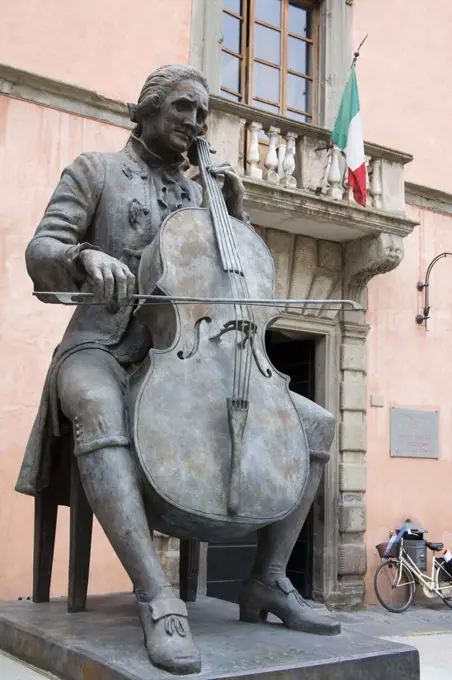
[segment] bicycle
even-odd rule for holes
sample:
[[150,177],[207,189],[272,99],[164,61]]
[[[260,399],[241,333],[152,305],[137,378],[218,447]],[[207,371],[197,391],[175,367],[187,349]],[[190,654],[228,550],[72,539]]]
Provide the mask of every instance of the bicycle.
[[452,575],[449,571],[443,558],[437,558],[434,553],[444,548],[443,544],[426,542],[426,546],[433,552],[431,575],[422,572],[415,563],[405,549],[403,537],[396,540],[376,546],[380,556],[383,561],[377,570],[374,579],[374,586],[376,595],[380,603],[390,612],[399,613],[406,611],[413,601],[416,582],[421,585],[425,596],[429,598],[440,597],[447,606],[452,609]]

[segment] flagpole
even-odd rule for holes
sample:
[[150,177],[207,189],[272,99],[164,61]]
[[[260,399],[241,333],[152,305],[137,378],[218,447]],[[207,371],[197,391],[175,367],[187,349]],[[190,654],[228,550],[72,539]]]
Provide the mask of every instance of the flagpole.
[[[358,59],[360,55],[360,51],[361,49],[368,37],[367,33],[359,45],[357,50],[354,53],[354,57],[351,64],[350,71],[357,66],[356,65]],[[347,207],[350,208],[350,191],[348,186],[347,189]]]
[[358,57],[359,58],[361,49],[368,37],[368,34],[366,34],[366,35],[362,41],[361,42],[358,48],[354,53],[354,57],[351,66],[351,70],[354,66],[355,67]]
[[357,60],[360,55],[360,51],[368,36],[368,33],[361,42],[354,55],[349,74],[343,93],[335,123],[331,135],[331,141],[333,145],[333,154],[338,148],[345,159],[347,174],[346,192],[347,196],[347,206],[350,207],[351,198],[350,191],[353,191],[354,201],[365,208],[367,199],[366,182],[367,173],[364,150],[364,146],[356,72],[355,68]]
[[[322,180],[316,188],[315,193],[317,196],[321,195],[327,184],[328,173],[329,173],[331,162],[331,155],[335,145],[331,138],[326,147],[320,147],[315,149],[316,151],[327,150],[327,162],[325,168],[324,175]],[[354,55],[350,69],[350,73],[354,67],[355,68],[358,59],[360,55],[360,51],[368,37],[367,33],[354,53]],[[350,207],[350,194],[347,188],[347,206]]]

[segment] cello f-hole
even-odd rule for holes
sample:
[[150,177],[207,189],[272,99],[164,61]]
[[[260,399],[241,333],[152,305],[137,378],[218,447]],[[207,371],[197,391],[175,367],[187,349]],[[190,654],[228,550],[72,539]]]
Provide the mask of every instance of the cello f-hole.
[[273,375],[272,370],[268,367],[263,366],[264,362],[260,353],[257,349],[254,343],[253,344],[252,351],[255,362],[258,369],[263,376],[269,378]]
[[202,322],[211,323],[212,321],[211,317],[205,316],[207,317],[202,317],[196,321],[194,328],[194,337],[192,349],[187,353],[185,351],[181,350],[177,352],[178,359],[185,360],[191,358],[196,355],[199,348],[200,340],[200,327]]

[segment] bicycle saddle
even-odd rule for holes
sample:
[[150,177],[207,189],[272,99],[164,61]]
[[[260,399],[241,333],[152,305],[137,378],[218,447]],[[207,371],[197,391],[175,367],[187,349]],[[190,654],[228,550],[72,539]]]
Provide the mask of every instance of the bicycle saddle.
[[426,540],[426,545],[430,550],[434,551],[438,551],[442,549],[443,549],[444,545],[443,543],[435,543],[427,542]]

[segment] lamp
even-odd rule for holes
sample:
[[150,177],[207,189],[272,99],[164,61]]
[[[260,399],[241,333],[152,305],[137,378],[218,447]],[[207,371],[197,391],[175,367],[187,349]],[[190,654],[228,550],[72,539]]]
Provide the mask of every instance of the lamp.
[[425,328],[427,331],[427,322],[429,318],[430,307],[429,298],[429,282],[431,271],[436,262],[441,259],[445,257],[452,257],[452,253],[448,252],[444,252],[436,256],[430,263],[427,269],[425,280],[425,282],[418,282],[416,285],[418,291],[420,292],[424,291],[424,299],[423,314],[416,314],[416,322],[420,325],[425,324]]

